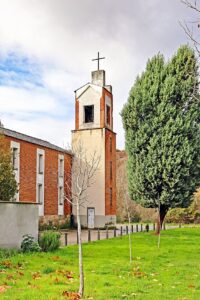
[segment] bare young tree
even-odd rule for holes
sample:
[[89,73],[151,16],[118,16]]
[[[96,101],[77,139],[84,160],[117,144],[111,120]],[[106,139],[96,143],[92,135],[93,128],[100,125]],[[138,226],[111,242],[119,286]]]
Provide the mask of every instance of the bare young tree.
[[73,156],[72,165],[72,171],[67,176],[65,183],[67,190],[65,194],[65,198],[72,206],[76,207],[77,228],[78,236],[79,258],[79,273],[80,277],[79,292],[80,297],[83,297],[84,291],[84,276],[83,263],[82,242],[81,231],[80,208],[82,207],[86,207],[88,202],[88,189],[94,184],[95,178],[95,174],[98,169],[100,161],[100,156],[95,152],[89,155],[81,143],[78,143],[77,146],[73,147],[71,151]]
[[124,201],[125,199],[125,204],[126,208],[128,221],[129,227],[128,233],[129,235],[129,252],[130,264],[132,261],[132,240],[130,228],[131,224],[131,212],[129,202],[129,200],[128,191],[125,195]]
[[[127,178],[126,169],[126,157],[125,155],[123,161],[122,159],[122,163],[119,167],[119,163],[118,161],[117,180],[117,191],[118,205],[120,210],[123,211],[123,215],[128,221],[129,232],[128,230],[129,237],[129,258],[131,263],[132,261],[132,238],[130,230],[132,213],[133,207],[132,209],[133,203],[132,199],[131,201],[128,194]],[[120,202],[119,204],[119,200],[120,198]]]
[[[198,33],[199,28],[200,30],[200,2],[197,0],[182,0],[180,1],[190,9],[197,13],[197,15],[196,19],[190,22],[189,23],[184,21],[185,22],[180,22],[180,24],[184,31],[186,35],[193,44],[199,57],[200,57],[200,39]],[[190,23],[190,25],[188,24]]]

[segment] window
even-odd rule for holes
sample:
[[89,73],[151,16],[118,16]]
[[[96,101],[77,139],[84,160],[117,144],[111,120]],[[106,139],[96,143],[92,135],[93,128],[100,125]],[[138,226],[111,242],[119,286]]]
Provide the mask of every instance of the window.
[[106,105],[106,121],[109,126],[111,123],[111,111],[110,106]]
[[44,168],[43,159],[43,154],[39,154],[38,157],[38,172],[39,174],[43,174],[44,169],[43,171]]
[[94,105],[90,105],[88,106],[84,106],[84,122],[86,123],[90,123],[94,122]]
[[13,148],[12,151],[12,156],[13,168],[14,170],[18,170],[18,148]]
[[64,175],[64,159],[59,159],[59,177],[63,177]]
[[41,204],[43,203],[43,185],[42,184],[38,184],[38,203]]
[[110,153],[112,153],[112,138],[110,136]]
[[110,188],[110,206],[112,206],[112,188]]
[[110,180],[112,180],[112,161],[110,161]]
[[63,190],[63,186],[59,187],[59,204],[62,205],[63,205],[64,195]]

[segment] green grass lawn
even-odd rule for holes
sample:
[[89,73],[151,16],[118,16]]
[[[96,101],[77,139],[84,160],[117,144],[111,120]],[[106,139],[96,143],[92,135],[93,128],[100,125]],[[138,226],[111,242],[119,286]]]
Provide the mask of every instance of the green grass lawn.
[[[157,300],[183,300],[200,299],[200,229],[191,228],[163,231],[161,239],[161,248],[157,250],[157,237],[151,233],[138,233],[132,235],[133,241],[133,261],[130,265],[129,259],[128,236],[113,239],[95,242],[83,245],[85,277],[85,299],[102,300],[120,299]],[[0,299],[25,300],[29,300],[33,299],[40,300],[44,300],[69,299],[61,295],[65,291],[78,291],[78,263],[77,246],[70,246],[53,253],[42,253],[26,255],[20,254],[5,260],[0,260]]]

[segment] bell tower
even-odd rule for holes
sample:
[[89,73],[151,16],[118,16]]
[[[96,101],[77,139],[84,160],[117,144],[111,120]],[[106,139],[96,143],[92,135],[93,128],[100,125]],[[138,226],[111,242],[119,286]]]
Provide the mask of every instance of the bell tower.
[[[81,221],[82,225],[91,228],[102,227],[109,223],[116,223],[116,135],[113,130],[113,101],[112,88],[110,85],[106,85],[106,75],[104,70],[99,70],[99,60],[105,58],[100,58],[98,52],[98,59],[97,57],[98,66],[97,70],[91,73],[91,81],[75,91],[75,130],[72,131],[72,145],[74,146],[80,142],[84,147],[89,155],[95,151],[101,158],[94,185],[88,190],[88,200],[87,207],[81,208]],[[76,220],[76,209],[73,209],[73,213]]]

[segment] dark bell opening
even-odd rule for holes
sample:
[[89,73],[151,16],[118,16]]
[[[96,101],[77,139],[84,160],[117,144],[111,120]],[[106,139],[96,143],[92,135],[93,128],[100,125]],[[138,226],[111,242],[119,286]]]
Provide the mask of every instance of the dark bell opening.
[[89,123],[94,122],[94,105],[90,105],[88,106],[84,106],[85,122],[85,123]]

